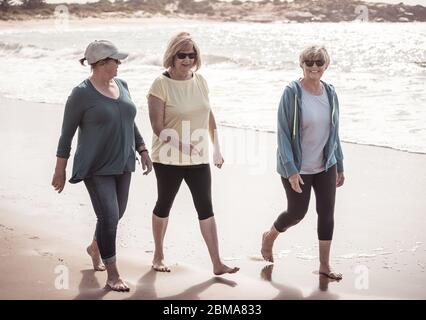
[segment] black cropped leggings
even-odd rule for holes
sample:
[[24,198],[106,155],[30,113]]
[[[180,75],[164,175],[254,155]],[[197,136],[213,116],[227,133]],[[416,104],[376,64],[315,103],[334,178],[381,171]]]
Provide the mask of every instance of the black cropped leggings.
[[275,228],[281,233],[300,222],[304,217],[308,210],[312,188],[314,189],[316,200],[316,209],[318,216],[317,231],[319,240],[332,240],[334,225],[334,212],[336,188],[336,174],[337,176],[336,165],[327,170],[317,174],[300,174],[305,184],[301,185],[302,193],[297,193],[292,189],[288,179],[281,177],[282,182],[286,192],[288,205],[287,210],[280,214],[274,223]]
[[176,195],[183,179],[189,187],[198,216],[199,220],[208,219],[214,215],[212,206],[211,191],[211,174],[209,164],[191,165],[184,166],[172,165],[168,165],[157,163],[153,163],[153,165],[157,180],[157,184],[158,198],[153,213],[157,216],[163,218],[168,217]]

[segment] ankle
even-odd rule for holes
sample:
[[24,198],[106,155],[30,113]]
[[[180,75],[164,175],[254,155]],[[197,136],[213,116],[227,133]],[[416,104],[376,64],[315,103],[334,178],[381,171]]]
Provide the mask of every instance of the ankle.
[[160,260],[164,260],[164,254],[162,253],[154,253],[154,257],[153,260],[158,260],[156,261]]

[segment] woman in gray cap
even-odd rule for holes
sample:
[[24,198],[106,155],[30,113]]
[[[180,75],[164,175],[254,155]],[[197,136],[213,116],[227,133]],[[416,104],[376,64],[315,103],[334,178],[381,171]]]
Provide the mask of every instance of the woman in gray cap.
[[84,58],[79,61],[83,64],[85,59],[91,67],[92,74],[72,90],[65,107],[62,130],[57,149],[57,161],[52,183],[53,187],[60,193],[64,188],[66,177],[66,167],[70,152],[72,140],[77,128],[79,129],[78,143],[74,158],[72,175],[69,182],[73,183],[84,182],[89,193],[97,219],[96,229],[94,238],[87,250],[92,259],[94,269],[98,271],[107,270],[108,277],[106,286],[115,291],[129,291],[127,284],[120,278],[116,263],[116,235],[118,222],[126,208],[131,177],[131,173],[135,170],[136,150],[140,156],[145,175],[152,171],[152,163],[142,137],[134,121],[137,109],[131,99],[126,82],[116,78],[118,66],[129,54],[121,52],[109,41],[101,40],[90,43],[85,52]]

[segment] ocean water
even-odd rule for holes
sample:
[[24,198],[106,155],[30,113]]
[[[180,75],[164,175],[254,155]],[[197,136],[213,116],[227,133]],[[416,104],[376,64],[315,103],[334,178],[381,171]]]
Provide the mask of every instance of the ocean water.
[[224,125],[272,132],[276,131],[276,112],[280,97],[287,83],[300,77],[302,73],[298,63],[298,55],[305,46],[316,43],[326,45],[333,61],[322,78],[336,87],[341,107],[340,114],[340,136],[343,141],[389,147],[410,152],[426,153],[426,23],[331,23],[287,24],[229,23],[190,20],[186,21],[150,19],[140,20],[97,22],[68,21],[68,24],[53,22],[31,27],[27,25],[0,26],[0,95],[30,101],[64,104],[72,88],[89,75],[90,69],[79,66],[78,59],[82,57],[86,45],[94,39],[109,39],[131,55],[120,67],[119,76],[128,82],[134,100],[142,112],[147,112],[146,94],[152,82],[162,71],[162,57],[169,38],[180,31],[188,31],[194,36],[202,52],[203,65],[200,71],[208,81],[210,89],[210,97],[217,121]]

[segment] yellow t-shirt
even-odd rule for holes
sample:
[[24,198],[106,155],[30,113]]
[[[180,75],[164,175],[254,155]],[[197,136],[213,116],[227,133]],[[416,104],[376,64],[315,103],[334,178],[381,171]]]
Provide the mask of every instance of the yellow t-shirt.
[[157,135],[153,134],[151,158],[153,162],[172,165],[187,165],[204,164],[209,162],[209,139],[208,129],[209,123],[210,105],[208,95],[209,92],[206,80],[199,74],[193,72],[193,77],[188,80],[174,80],[162,74],[153,83],[147,96],[152,95],[160,99],[165,102],[164,131],[160,134],[173,139],[178,139],[185,144],[192,144],[201,153],[198,155],[189,155],[181,152],[170,144],[162,141]]

